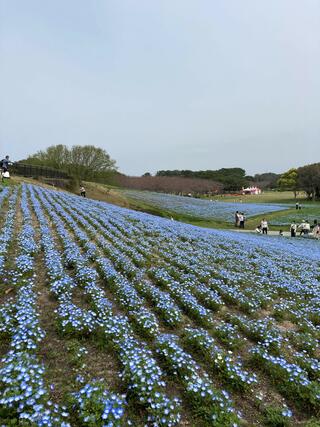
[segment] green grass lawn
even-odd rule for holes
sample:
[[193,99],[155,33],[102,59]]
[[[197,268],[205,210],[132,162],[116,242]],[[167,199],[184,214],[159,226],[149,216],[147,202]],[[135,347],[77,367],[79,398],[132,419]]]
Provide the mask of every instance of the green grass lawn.
[[[285,191],[266,191],[259,195],[238,195],[240,196],[232,195],[226,195],[210,197],[218,201],[229,202],[238,202],[241,200],[245,203],[262,203],[279,204],[292,204],[292,206],[295,206],[296,200],[294,196],[293,192]],[[305,195],[302,193],[297,194],[297,201],[303,205],[309,205],[318,204],[320,207],[320,202],[314,202],[306,199]]]

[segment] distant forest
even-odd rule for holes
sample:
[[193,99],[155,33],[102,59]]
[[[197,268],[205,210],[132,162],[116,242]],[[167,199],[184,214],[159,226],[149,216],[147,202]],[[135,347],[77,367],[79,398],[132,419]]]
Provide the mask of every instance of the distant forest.
[[224,191],[238,191],[249,185],[259,185],[262,189],[271,188],[276,188],[278,178],[279,180],[280,175],[269,172],[270,173],[257,174],[254,176],[247,176],[245,170],[241,168],[224,168],[217,170],[202,170],[198,171],[186,170],[161,170],[156,173],[156,176],[178,177],[191,178],[197,178],[215,181],[216,182],[222,184]]

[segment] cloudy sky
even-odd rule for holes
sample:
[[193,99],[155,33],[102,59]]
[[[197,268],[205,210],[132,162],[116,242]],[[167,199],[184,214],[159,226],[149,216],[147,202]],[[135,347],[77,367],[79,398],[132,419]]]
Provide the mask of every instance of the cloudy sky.
[[52,144],[92,144],[103,147],[116,160],[120,170],[129,174],[139,174],[160,169],[214,169],[225,167],[242,166],[251,174],[266,171],[280,172],[290,167],[319,161],[320,119],[320,0],[314,0],[53,0],[0,0],[0,157],[8,153],[15,161]]

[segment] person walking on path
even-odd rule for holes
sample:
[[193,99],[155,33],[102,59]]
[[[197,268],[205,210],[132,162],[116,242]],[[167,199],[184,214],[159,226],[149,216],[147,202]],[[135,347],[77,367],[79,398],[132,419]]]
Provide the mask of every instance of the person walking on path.
[[291,237],[296,237],[297,225],[295,222],[296,221],[293,221],[290,226],[290,229]]
[[263,220],[262,219],[261,224],[262,234],[268,234],[268,223],[266,219],[264,217]]

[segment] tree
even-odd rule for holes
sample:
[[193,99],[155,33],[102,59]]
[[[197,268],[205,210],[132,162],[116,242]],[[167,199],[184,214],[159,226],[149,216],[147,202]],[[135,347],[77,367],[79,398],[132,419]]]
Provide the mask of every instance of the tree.
[[256,185],[258,186],[262,189],[266,189],[270,188],[273,189],[278,187],[278,181],[281,175],[270,172],[265,172],[267,173],[255,174],[252,181],[252,185]]
[[320,163],[316,163],[314,164],[308,165],[298,168],[297,173],[298,171],[298,181],[300,186],[306,193],[309,198],[313,200],[320,199]]
[[93,179],[97,176],[101,177],[106,176],[111,172],[115,172],[116,168],[115,161],[111,159],[108,153],[104,149],[89,145],[82,146],[76,145],[70,149],[64,145],[49,146],[45,151],[39,151],[27,159],[27,163],[41,165],[62,170],[66,172],[73,177],[80,180],[88,180]]
[[286,190],[293,191],[295,199],[297,194],[298,188],[298,173],[297,169],[293,168],[291,168],[286,172],[282,174],[278,181],[278,188],[283,191]]
[[87,145],[83,146],[77,145],[73,146],[70,152],[70,156],[69,173],[76,176],[80,179],[87,180],[93,179],[96,173],[105,172],[112,170],[115,170],[115,161],[111,159],[109,155],[104,149],[98,148],[92,145]]
[[70,150],[64,145],[61,144],[57,145],[48,147],[45,151],[39,151],[33,155],[28,157],[26,161],[27,163],[34,164],[51,167],[57,169],[62,169],[65,165],[69,163],[70,159]]

